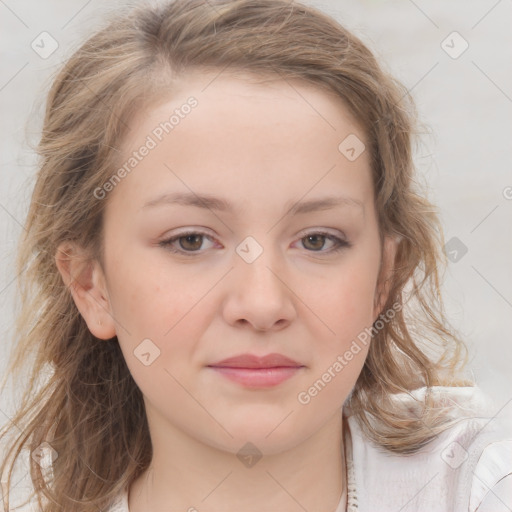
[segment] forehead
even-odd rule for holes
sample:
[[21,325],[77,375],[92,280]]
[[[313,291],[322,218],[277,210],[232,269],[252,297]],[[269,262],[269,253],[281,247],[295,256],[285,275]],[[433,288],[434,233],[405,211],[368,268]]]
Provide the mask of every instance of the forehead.
[[188,96],[193,95],[200,101],[204,112],[217,106],[224,108],[227,101],[238,108],[250,108],[250,104],[270,107],[277,102],[281,104],[283,110],[294,110],[298,113],[314,115],[332,130],[336,131],[340,116],[361,133],[365,130],[346,106],[344,99],[325,86],[311,82],[303,78],[293,78],[285,75],[269,74],[259,74],[254,71],[247,71],[234,69],[222,70],[203,68],[193,68],[164,81],[165,85],[158,86],[158,92],[148,96],[148,105],[138,113],[145,117],[149,111],[174,104],[178,108]]
[[163,94],[150,106],[139,111],[130,121],[130,134],[123,142],[121,149],[122,161],[126,162],[134,152],[150,142],[152,148],[114,192],[118,195],[122,189],[138,201],[147,200],[168,188],[191,192],[198,188],[203,192],[214,192],[236,195],[240,199],[251,197],[269,201],[279,193],[299,197],[314,189],[337,186],[357,194],[360,200],[373,190],[368,156],[364,150],[354,159],[347,158],[345,141],[358,141],[360,145],[354,148],[359,152],[365,145],[365,136],[362,129],[340,98],[303,81],[266,77],[243,73],[196,72],[174,79],[167,94]]
[[[137,112],[130,121],[130,136],[126,137],[123,146],[130,146],[134,139],[152,130],[151,125],[169,121],[173,112],[180,114],[179,110],[190,110],[186,104],[188,99],[193,97],[199,106],[194,110],[186,123],[181,123],[182,115],[172,128],[173,136],[183,131],[187,125],[193,126],[199,131],[202,127],[213,128],[220,127],[224,130],[228,130],[230,126],[236,128],[243,124],[249,128],[261,128],[270,133],[273,127],[287,124],[290,134],[299,137],[306,131],[315,130],[318,134],[326,133],[334,144],[342,137],[347,128],[364,140],[364,128],[347,107],[343,99],[331,91],[302,79],[235,70],[216,70],[195,68],[166,81],[167,85],[158,87],[159,93],[153,92],[146,100],[146,105]],[[302,124],[294,124],[295,120],[300,120]],[[286,134],[280,132],[280,140]]]

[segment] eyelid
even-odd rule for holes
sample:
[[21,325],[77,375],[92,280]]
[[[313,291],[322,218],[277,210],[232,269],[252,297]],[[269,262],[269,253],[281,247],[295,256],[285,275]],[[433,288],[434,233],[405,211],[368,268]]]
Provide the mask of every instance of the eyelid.
[[318,228],[312,227],[314,228],[307,228],[301,231],[297,235],[299,239],[303,238],[309,235],[316,234],[335,237],[348,242],[346,235],[342,231],[338,230],[332,230],[332,231],[327,228]]

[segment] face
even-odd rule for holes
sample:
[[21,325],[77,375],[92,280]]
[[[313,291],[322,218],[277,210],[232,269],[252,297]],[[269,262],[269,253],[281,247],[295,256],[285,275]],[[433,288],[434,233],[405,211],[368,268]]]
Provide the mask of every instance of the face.
[[[107,201],[104,219],[104,260],[98,278],[109,314],[102,322],[100,337],[116,336],[131,373],[143,393],[151,432],[173,432],[233,453],[250,440],[264,453],[274,453],[296,446],[337,417],[362,368],[369,345],[352,343],[380,314],[376,298],[382,251],[377,222],[368,153],[361,150],[366,136],[339,99],[302,83],[277,80],[258,83],[247,75],[190,74],[177,83],[172,96],[132,118],[130,135],[123,143],[122,160],[128,170],[102,200]],[[99,329],[92,320],[87,320],[91,330]]]

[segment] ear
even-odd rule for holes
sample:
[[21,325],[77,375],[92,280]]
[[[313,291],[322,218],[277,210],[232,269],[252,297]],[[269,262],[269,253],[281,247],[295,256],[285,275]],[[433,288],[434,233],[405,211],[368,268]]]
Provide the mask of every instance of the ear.
[[396,252],[401,239],[401,236],[385,236],[384,238],[380,270],[379,273],[374,300],[374,305],[373,316],[374,322],[381,313],[388,298],[392,283]]
[[82,248],[75,243],[65,242],[58,247],[55,257],[55,262],[65,284],[69,289],[76,306],[84,319],[91,333],[96,337],[102,339],[110,339],[116,335],[115,325],[108,296],[104,272],[97,260],[93,258]]

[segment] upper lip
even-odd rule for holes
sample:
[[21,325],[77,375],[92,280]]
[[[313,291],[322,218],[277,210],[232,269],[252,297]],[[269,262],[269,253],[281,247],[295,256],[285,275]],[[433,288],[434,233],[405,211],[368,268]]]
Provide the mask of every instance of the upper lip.
[[281,354],[274,353],[262,356],[258,356],[250,354],[243,354],[225,359],[220,361],[207,366],[214,367],[248,368],[265,368],[288,367],[302,367],[303,365]]

